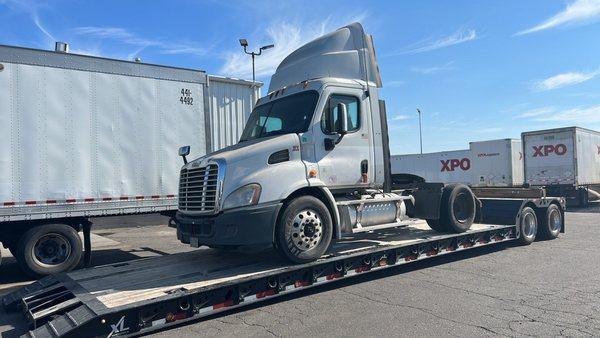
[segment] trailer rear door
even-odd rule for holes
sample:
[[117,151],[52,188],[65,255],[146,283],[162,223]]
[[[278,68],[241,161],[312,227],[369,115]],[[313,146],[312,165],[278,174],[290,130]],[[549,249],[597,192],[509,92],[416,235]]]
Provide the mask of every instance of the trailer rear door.
[[574,144],[574,128],[566,128],[553,130],[522,133],[522,137],[525,163],[525,177],[526,183],[533,185],[565,184],[575,184],[577,180],[576,173],[575,151]]

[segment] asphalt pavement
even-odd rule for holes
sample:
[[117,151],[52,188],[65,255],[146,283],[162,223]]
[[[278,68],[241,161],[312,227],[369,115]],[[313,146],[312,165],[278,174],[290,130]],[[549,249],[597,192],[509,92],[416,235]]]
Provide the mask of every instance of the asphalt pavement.
[[[313,336],[482,336],[600,336],[600,205],[566,214],[566,231],[558,240],[537,242],[527,247],[508,243],[462,252],[356,277],[211,317],[150,335],[154,337],[193,336]],[[163,225],[165,220],[148,217],[131,221],[110,220],[96,226],[94,232],[99,245],[94,252],[94,263],[98,265],[143,257],[169,254],[193,249],[175,240],[174,230]],[[13,259],[8,257],[0,268],[0,294],[29,281],[19,272]],[[0,310],[0,331],[4,338],[26,333],[25,323],[20,314],[6,314]]]

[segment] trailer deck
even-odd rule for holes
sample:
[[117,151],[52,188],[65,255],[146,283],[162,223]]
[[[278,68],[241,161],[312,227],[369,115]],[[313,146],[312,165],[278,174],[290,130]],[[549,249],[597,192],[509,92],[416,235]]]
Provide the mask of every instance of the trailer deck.
[[300,265],[290,265],[271,252],[253,254],[225,253],[212,250],[201,250],[153,258],[142,259],[81,270],[47,277],[4,297],[3,304],[8,311],[22,311],[31,325],[30,337],[111,336],[139,334],[296,291],[355,275],[453,252],[510,240],[518,237],[518,228],[513,225],[494,225],[474,224],[468,232],[460,234],[440,234],[430,229],[424,221],[411,221],[401,229],[387,229],[359,235],[352,238],[336,242],[328,254],[316,262]]

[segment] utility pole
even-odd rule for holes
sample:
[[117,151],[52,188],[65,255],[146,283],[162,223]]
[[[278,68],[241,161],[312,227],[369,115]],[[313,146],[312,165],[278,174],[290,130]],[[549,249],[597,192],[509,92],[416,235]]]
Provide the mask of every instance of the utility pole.
[[249,55],[251,55],[252,61],[252,84],[254,88],[255,86],[255,57],[261,55],[263,50],[269,49],[274,47],[274,44],[267,45],[260,47],[258,52],[249,52],[247,51],[248,43],[246,39],[239,39],[239,41],[240,45],[244,48],[244,52]]
[[422,133],[422,129],[421,116],[421,112],[419,108],[417,108],[417,110],[419,117],[419,129],[420,147],[420,153],[423,154],[423,150]]

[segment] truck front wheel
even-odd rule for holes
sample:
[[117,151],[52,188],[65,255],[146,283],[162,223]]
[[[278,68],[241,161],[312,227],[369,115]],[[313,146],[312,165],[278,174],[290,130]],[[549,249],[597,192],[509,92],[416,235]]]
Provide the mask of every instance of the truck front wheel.
[[23,234],[17,246],[15,256],[20,266],[25,273],[35,278],[56,273],[69,271],[79,264],[82,255],[83,247],[81,239],[73,227],[63,224],[48,224],[32,228]]
[[318,199],[312,196],[301,196],[290,201],[285,207],[278,221],[276,228],[275,240],[277,241],[276,246],[284,258],[296,263],[304,263],[313,261],[319,258],[325,253],[329,246],[331,241],[333,229],[331,216],[326,206]]

